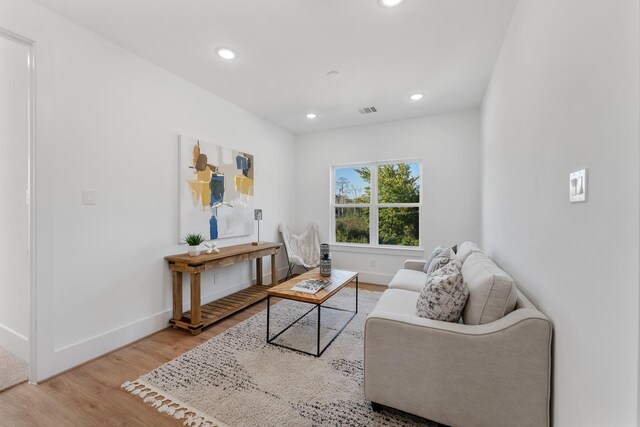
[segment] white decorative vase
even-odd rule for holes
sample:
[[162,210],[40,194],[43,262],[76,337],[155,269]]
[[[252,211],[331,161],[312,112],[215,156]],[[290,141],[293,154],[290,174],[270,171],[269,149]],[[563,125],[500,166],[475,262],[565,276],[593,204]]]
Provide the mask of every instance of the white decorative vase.
[[191,256],[196,256],[200,255],[200,245],[191,246],[191,244],[188,248],[188,254]]

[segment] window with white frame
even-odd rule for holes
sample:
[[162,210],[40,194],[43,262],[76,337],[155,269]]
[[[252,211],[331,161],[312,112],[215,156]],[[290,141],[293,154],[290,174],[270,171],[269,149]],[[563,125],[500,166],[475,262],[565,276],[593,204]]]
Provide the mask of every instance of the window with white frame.
[[333,191],[331,201],[333,243],[374,246],[387,246],[420,247],[421,175],[421,160],[414,160],[387,161],[345,165],[334,165],[332,169]]

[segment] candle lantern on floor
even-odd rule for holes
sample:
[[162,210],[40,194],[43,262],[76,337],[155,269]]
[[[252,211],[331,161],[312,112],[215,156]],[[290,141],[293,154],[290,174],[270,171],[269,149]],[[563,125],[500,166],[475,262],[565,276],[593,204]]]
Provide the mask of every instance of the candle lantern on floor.
[[329,244],[321,244],[320,249],[320,276],[331,276],[331,266],[330,249]]

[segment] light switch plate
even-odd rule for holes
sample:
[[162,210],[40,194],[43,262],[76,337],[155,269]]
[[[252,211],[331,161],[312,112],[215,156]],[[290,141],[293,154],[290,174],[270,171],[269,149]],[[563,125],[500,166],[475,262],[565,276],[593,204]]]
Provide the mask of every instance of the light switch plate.
[[83,189],[83,204],[86,205],[94,205],[96,204],[95,195],[95,190],[89,189]]
[[573,203],[574,202],[585,202],[587,199],[587,178],[586,169],[570,173],[569,188],[569,201]]

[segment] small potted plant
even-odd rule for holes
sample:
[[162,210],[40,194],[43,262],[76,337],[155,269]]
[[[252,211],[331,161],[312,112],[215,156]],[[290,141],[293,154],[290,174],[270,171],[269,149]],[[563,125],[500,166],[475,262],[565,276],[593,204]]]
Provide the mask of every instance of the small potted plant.
[[200,246],[205,240],[204,236],[198,233],[198,234],[193,233],[191,234],[187,234],[184,239],[185,243],[189,245],[188,253],[192,256],[198,256],[200,253]]

